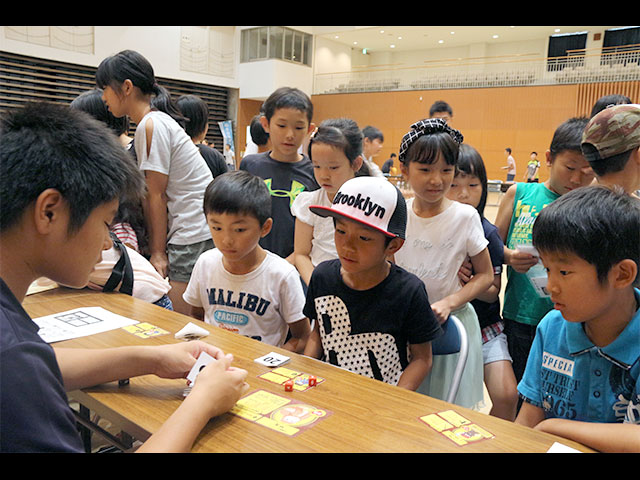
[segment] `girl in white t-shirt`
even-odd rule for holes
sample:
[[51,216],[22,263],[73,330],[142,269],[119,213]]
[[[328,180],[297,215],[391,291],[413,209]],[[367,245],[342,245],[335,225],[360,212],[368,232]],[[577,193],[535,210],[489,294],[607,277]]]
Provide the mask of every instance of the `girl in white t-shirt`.
[[[425,284],[432,310],[442,324],[453,313],[465,324],[469,339],[469,355],[455,403],[468,408],[479,408],[483,403],[483,361],[481,336],[477,317],[470,301],[489,288],[493,280],[493,271],[480,217],[474,207],[449,200],[446,196],[453,180],[462,134],[449,127],[443,119],[433,118],[416,122],[402,140],[399,155],[402,172],[412,189],[415,196],[407,201],[407,227],[405,244],[395,255],[396,263],[410,272],[416,274]],[[457,359],[457,355],[434,356],[432,370],[417,391],[442,400],[446,397]],[[476,273],[472,280],[463,286],[458,278],[458,271],[468,256]]]
[[[113,242],[110,249],[102,251],[102,259],[94,268],[89,277],[88,288],[103,291],[119,291],[144,301],[158,305],[173,311],[172,304],[168,296],[171,287],[168,281],[161,276],[148,261],[148,260],[136,251],[119,241]],[[123,268],[116,268],[123,257],[127,259],[124,263]],[[126,278],[128,268],[131,276],[127,284]],[[122,272],[120,276],[114,276],[114,271]]]
[[213,246],[202,210],[204,192],[213,177],[198,149],[185,132],[180,123],[186,121],[175,107],[167,90],[157,84],[151,64],[139,53],[129,50],[125,50],[102,61],[96,73],[96,83],[103,91],[103,99],[116,118],[127,114],[136,125],[134,143],[137,160],[145,175],[148,191],[144,209],[149,237],[150,262],[163,277],[168,277],[172,287],[170,294],[174,309],[182,313],[188,313],[189,309],[182,297],[196,260],[201,253]]
[[313,270],[320,262],[337,258],[334,240],[334,225],[331,217],[324,218],[314,214],[309,209],[309,205],[319,205],[330,206],[336,193],[343,183],[354,177],[362,165],[362,133],[355,121],[345,118],[325,120],[311,136],[308,147],[308,154],[313,166],[315,179],[321,188],[314,191],[304,191],[297,196],[291,207],[292,215],[296,217],[294,243],[294,262],[304,282],[308,285]]

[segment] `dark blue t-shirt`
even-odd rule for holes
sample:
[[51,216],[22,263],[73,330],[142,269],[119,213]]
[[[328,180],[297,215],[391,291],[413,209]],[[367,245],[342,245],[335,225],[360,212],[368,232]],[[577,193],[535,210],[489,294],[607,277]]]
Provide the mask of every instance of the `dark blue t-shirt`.
[[247,171],[265,180],[272,198],[272,210],[273,226],[270,233],[260,240],[260,246],[284,258],[288,257],[294,251],[294,236],[295,218],[292,214],[290,208],[298,194],[304,191],[313,191],[319,188],[314,176],[312,163],[307,156],[303,156],[302,160],[292,163],[276,161],[267,152],[245,156],[242,160],[239,169]]
[[0,452],[84,452],[83,447],[63,385],[62,376],[52,347],[42,340],[38,333],[38,327],[31,319],[2,279],[0,279]]
[[[489,242],[487,247],[491,258],[494,276],[502,274],[502,268],[504,261],[504,245],[502,240],[496,227],[485,218],[481,218],[485,237]],[[485,302],[474,298],[471,303],[476,311],[481,329],[501,321],[500,310],[500,304],[499,299],[491,303]]]

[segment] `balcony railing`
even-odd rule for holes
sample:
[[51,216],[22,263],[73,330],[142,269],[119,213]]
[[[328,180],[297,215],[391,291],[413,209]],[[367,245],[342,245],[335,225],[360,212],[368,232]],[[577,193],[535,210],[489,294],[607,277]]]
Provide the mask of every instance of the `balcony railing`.
[[314,94],[321,94],[413,90],[504,87],[603,82],[632,81],[640,80],[640,44],[621,47],[612,47],[605,49],[577,50],[569,52],[566,56],[553,58],[541,58],[531,54],[527,54],[499,57],[465,58],[437,60],[425,62],[425,66],[382,65],[363,68],[355,68],[351,71],[321,74],[315,76]]

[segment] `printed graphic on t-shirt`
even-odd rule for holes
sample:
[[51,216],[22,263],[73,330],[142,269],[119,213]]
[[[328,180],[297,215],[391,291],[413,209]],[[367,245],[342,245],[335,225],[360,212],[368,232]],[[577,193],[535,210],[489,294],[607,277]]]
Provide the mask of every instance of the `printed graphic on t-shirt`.
[[291,183],[291,187],[289,191],[281,189],[272,189],[272,179],[270,178],[264,180],[268,188],[270,195],[274,197],[289,197],[289,206],[291,206],[299,193],[303,192],[307,188],[303,184],[297,181],[293,180]]
[[[254,294],[243,292],[238,292],[221,288],[208,288],[207,291],[209,305],[217,307],[213,313],[213,320],[221,327],[231,331],[237,332],[243,327],[250,323],[251,316],[264,316],[271,302]],[[260,340],[262,338],[251,337]]]
[[[543,393],[542,404],[543,409],[554,417],[558,417],[573,420],[577,419],[577,406],[581,400],[575,397],[580,390],[584,378],[578,378],[574,373],[575,361],[551,354],[547,352],[542,352],[541,389]],[[612,364],[608,375],[610,388],[616,400],[612,406],[616,419],[620,422],[624,421],[635,423],[640,422],[640,418],[637,398],[634,399],[634,385],[633,378],[626,369]],[[599,372],[598,376],[606,375],[606,372]],[[607,392],[597,392],[602,396]]]
[[319,328],[326,358],[329,363],[345,368],[355,373],[396,385],[399,380],[402,370],[398,349],[393,336],[385,333],[375,332],[352,334],[351,321],[346,305],[338,296],[328,295],[315,298],[315,304]]
[[[519,200],[515,206],[514,215],[516,219],[514,223],[509,241],[510,246],[513,247],[519,244],[524,244],[531,243],[531,240],[533,225],[540,212],[536,206],[528,205]],[[546,203],[542,208],[547,207]]]

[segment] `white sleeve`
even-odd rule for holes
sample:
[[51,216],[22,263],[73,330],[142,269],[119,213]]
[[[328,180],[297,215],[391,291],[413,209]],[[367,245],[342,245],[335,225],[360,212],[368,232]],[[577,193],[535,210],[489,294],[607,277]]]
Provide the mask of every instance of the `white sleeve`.
[[468,221],[469,228],[469,232],[467,240],[467,251],[470,256],[474,256],[482,252],[487,247],[489,242],[485,237],[480,217],[476,212],[473,212]]
[[[171,152],[170,137],[169,133],[162,122],[156,117],[147,117],[144,122],[136,128],[136,140],[135,145],[136,153],[140,166],[141,170],[149,170],[164,174],[169,175],[171,159]],[[153,131],[151,145],[147,156],[146,124],[149,120],[153,120]]]
[[204,306],[200,294],[200,286],[203,267],[202,268],[203,258],[201,255],[196,262],[192,271],[191,277],[183,294],[183,300],[192,306],[203,308]]
[[281,316],[286,323],[292,323],[300,320],[306,317],[303,310],[305,302],[305,298],[300,277],[296,269],[292,271],[284,276],[280,286],[281,306]]
[[315,196],[313,192],[302,192],[296,196],[296,197],[290,208],[291,214],[299,220],[305,223],[305,224],[313,226],[314,215],[309,209],[309,207],[312,203]]

